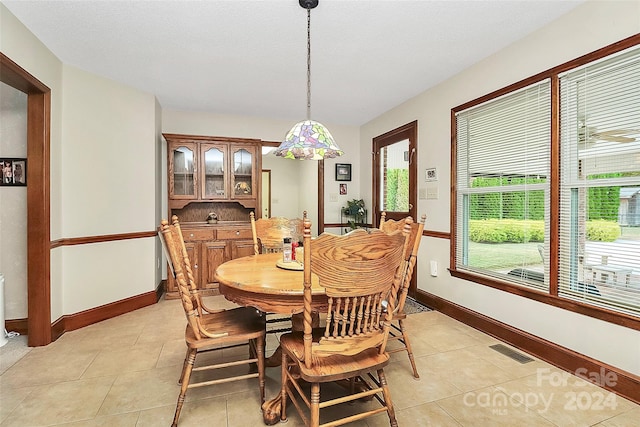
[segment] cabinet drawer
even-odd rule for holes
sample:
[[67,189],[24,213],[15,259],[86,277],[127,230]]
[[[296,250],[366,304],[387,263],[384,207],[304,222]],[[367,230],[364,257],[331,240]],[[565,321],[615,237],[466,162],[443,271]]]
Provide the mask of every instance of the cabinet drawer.
[[216,239],[216,229],[189,229],[187,228],[182,230],[183,234],[184,241],[210,241]]
[[227,229],[221,229],[217,230],[217,236],[219,240],[240,239],[253,239],[252,233],[251,229],[245,228],[231,228]]

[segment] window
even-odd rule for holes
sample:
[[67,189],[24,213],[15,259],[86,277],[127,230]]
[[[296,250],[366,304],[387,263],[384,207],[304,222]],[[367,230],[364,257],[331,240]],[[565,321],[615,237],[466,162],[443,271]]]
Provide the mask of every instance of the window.
[[537,289],[548,290],[542,249],[548,235],[548,208],[550,152],[550,80],[545,80],[502,97],[458,113],[456,119],[458,150],[457,175],[457,233],[456,268],[498,278],[507,279]]
[[559,289],[560,296],[586,302],[626,313],[640,315],[640,48],[634,48],[560,75],[561,147]]
[[640,100],[640,35],[628,39],[453,109],[455,136],[453,166],[456,175],[453,210],[454,227],[452,239],[453,275],[614,322],[640,329]]

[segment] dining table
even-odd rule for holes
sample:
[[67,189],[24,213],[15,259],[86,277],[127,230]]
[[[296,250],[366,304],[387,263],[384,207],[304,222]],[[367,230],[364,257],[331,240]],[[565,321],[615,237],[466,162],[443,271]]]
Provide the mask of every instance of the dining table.
[[[219,291],[227,299],[240,305],[254,307],[264,312],[290,315],[301,313],[304,307],[303,296],[303,273],[302,264],[297,261],[284,263],[282,253],[267,253],[237,258],[226,262],[218,266],[215,272],[215,279],[219,284]],[[320,286],[318,276],[312,273],[312,309],[317,310],[327,309],[327,298],[325,292],[325,288]]]
[[[228,300],[242,306],[253,307],[266,313],[273,313],[292,316],[292,329],[297,330],[302,330],[302,322],[296,320],[300,318],[304,308],[303,293],[303,271],[302,264],[297,261],[287,263],[283,262],[283,253],[267,253],[237,258],[226,262],[217,267],[214,277],[219,284],[219,291]],[[312,273],[312,308],[315,312],[314,321],[314,327],[318,321],[317,313],[322,310],[326,311],[328,304],[325,288],[320,286],[318,276]],[[262,405],[264,424],[271,425],[279,422],[281,402],[279,394],[274,398],[267,401]],[[265,366],[279,366],[281,362],[281,354],[279,346],[275,353],[265,361]]]

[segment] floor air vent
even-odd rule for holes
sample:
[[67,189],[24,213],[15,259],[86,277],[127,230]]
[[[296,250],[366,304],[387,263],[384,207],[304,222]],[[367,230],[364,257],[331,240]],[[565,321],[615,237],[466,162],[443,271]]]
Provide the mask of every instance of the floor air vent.
[[498,344],[494,345],[491,345],[490,348],[518,362],[522,364],[530,362],[535,360],[531,358],[508,347],[502,344]]

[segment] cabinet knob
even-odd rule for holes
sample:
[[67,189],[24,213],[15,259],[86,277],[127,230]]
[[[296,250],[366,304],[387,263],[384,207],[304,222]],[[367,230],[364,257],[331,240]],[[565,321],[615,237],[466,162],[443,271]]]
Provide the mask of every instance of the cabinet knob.
[[238,229],[236,232],[236,235],[239,235],[240,233],[240,232]]
[[194,234],[192,233],[190,233],[190,237],[194,237]]
[[197,263],[196,265],[195,263],[194,268],[197,269],[198,267]]

